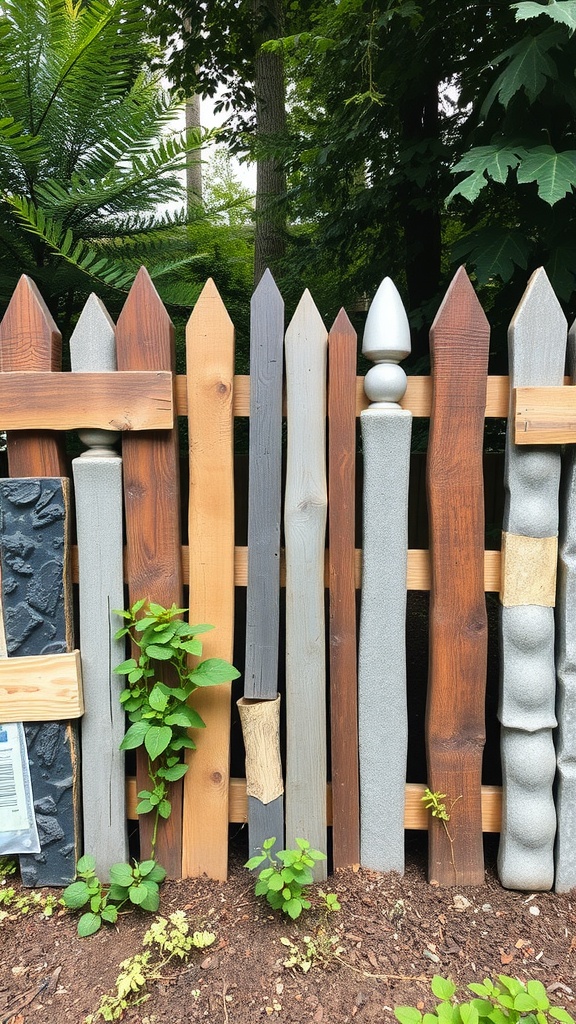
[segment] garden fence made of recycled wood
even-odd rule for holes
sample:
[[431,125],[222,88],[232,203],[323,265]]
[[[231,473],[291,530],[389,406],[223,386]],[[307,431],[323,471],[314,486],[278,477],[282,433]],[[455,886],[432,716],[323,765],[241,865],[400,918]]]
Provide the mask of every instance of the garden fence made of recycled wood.
[[[184,779],[171,785],[172,815],[160,825],[155,855],[172,876],[227,878],[229,822],[248,822],[250,849],[274,835],[279,848],[305,836],[317,849],[330,850],[334,868],[360,864],[379,871],[404,870],[404,829],[429,829],[429,877],[444,885],[480,884],[484,876],[482,832],[501,832],[498,867],[503,885],[518,889],[572,888],[576,881],[576,472],[570,443],[576,436],[576,393],[565,376],[566,347],[573,363],[576,343],[543,270],[534,273],[510,325],[510,377],[487,377],[489,325],[464,269],[458,270],[431,328],[432,376],[406,378],[399,364],[410,350],[407,316],[392,282],[384,281],[369,311],[362,351],[374,364],[365,378],[356,376],[357,337],[344,310],[328,331],[307,291],[285,331],[283,299],[267,271],[251,299],[250,377],[234,374],[234,328],[213,282],[207,282],[190,317],[186,334],[187,375],[174,375],[174,329],[145,269],[140,270],[115,326],[95,295],[89,299],[71,338],[71,372],[61,373],[59,333],[33,282],[22,277],[0,326],[0,429],[7,432],[9,477],[0,481],[1,574],[0,723],[24,722],[40,853],[20,851],[23,877],[29,884],[62,884],[73,878],[75,859],[82,851],[94,854],[101,874],[127,857],[126,818],[135,816],[136,792],[147,779],[147,761],[138,754],[135,779],[127,779],[119,746],[126,725],[117,697],[124,683],[112,670],[126,657],[114,611],[142,598],[187,608],[190,623],[212,623],[202,654],[233,660],[235,588],[246,588],[245,657],[240,715],[246,754],[245,778],[230,778],[231,684],[199,689],[192,698],[204,721]],[[426,718],[427,780],[407,785],[406,596],[409,590],[430,590],[430,650]],[[482,786],[487,644],[485,591],[500,593],[500,702],[502,787]],[[485,417],[508,418],[502,551],[485,551],[482,454]],[[427,474],[430,550],[408,550],[407,513],[412,417],[430,417]],[[234,417],[249,417],[248,546],[238,544],[234,524]],[[19,803],[16,761],[1,757],[5,725],[0,736],[0,834],[14,832]],[[356,418],[360,417],[363,448],[363,550],[356,549]],[[180,495],[178,417],[188,417],[189,479],[187,495]],[[65,478],[64,431],[77,430],[87,450],[72,462],[72,484]],[[421,801],[425,787],[442,796],[449,820],[429,814]],[[139,820],[141,855],[150,852],[150,814]],[[79,615],[74,632],[72,582],[79,582]],[[187,544],[182,543],[181,508],[188,509]],[[77,544],[69,544],[71,514],[75,515]],[[281,715],[285,726],[285,757],[280,754]],[[280,613],[280,590],[285,587],[285,625]],[[356,604],[361,593],[358,637]]]

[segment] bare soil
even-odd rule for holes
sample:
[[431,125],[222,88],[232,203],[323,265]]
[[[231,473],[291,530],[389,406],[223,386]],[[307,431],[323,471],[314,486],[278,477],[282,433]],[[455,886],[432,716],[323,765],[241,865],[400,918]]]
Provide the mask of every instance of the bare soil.
[[[291,1024],[393,1022],[393,1006],[407,1004],[431,1008],[430,980],[434,974],[448,976],[464,988],[468,983],[501,973],[543,981],[552,1001],[576,1015],[576,891],[566,895],[504,891],[496,880],[494,866],[495,848],[488,848],[485,886],[474,888],[437,888],[426,883],[424,836],[408,838],[407,872],[401,877],[362,870],[337,873],[325,888],[338,894],[343,909],[327,918],[315,910],[296,923],[268,912],[269,906],[253,895],[253,882],[242,866],[245,850],[233,851],[229,881],[224,884],[202,879],[167,883],[162,887],[161,914],[184,909],[194,929],[207,928],[217,935],[210,950],[195,951],[187,963],[170,962],[146,991],[147,1000],[126,1012],[124,1020],[155,1024],[182,1024],[189,1021],[208,1021],[212,1024],[242,1024],[271,1018]],[[140,950],[151,917],[134,912],[89,939],[77,938],[75,917],[62,909],[46,920],[38,914],[9,916],[0,922],[0,1024],[46,1024],[62,1020],[79,1024],[97,1008],[104,992],[114,992],[120,963]],[[304,936],[312,937],[319,955],[307,972],[283,965],[290,952],[280,939],[287,938],[304,951]]]

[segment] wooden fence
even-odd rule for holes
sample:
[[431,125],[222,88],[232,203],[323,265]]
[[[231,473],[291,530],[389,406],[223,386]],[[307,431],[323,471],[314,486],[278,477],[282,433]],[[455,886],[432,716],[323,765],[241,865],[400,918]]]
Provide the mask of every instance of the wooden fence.
[[[127,856],[126,817],[135,817],[135,793],[146,779],[146,760],[138,756],[136,778],[126,781],[118,746],[125,726],[116,700],[121,681],[111,671],[126,655],[111,639],[118,621],[112,610],[141,598],[189,608],[190,622],[212,622],[203,654],[233,660],[235,588],[246,588],[244,695],[239,705],[246,750],[246,779],[230,778],[230,684],[197,691],[193,701],[205,721],[183,781],[171,784],[172,816],[160,826],[156,855],[172,876],[226,878],[229,822],[248,821],[251,849],[273,834],[279,846],[301,836],[327,851],[335,869],[360,863],[378,870],[403,870],[404,829],[429,829],[429,876],[442,884],[477,884],[483,880],[482,832],[501,832],[499,870],[504,886],[531,889],[576,886],[575,699],[576,573],[573,459],[568,455],[559,505],[560,445],[572,440],[576,427],[573,390],[563,386],[567,325],[543,270],[533,275],[510,329],[510,377],[487,377],[489,326],[464,270],[457,273],[431,329],[432,377],[404,377],[398,364],[410,349],[407,322],[397,293],[388,281],[370,311],[363,351],[376,364],[366,379],[356,376],[357,338],[344,310],[328,332],[307,291],[285,333],[282,298],[267,272],[252,298],[250,376],[234,376],[234,329],[213,282],[208,281],[186,326],[187,375],[174,375],[174,330],[145,269],[140,270],[115,328],[100,302],[91,296],[71,339],[72,373],[61,373],[59,332],[33,283],[22,277],[0,326],[0,429],[7,431],[9,478],[0,482],[2,605],[7,656],[0,661],[0,721],[25,721],[41,853],[22,855],[23,875],[30,884],[61,884],[74,875],[74,859],[84,848],[96,856],[101,873]],[[426,721],[428,783],[406,784],[406,590],[430,590],[430,659]],[[501,593],[501,698],[503,787],[481,786],[487,639],[485,600],[487,590]],[[482,449],[485,417],[508,418],[503,551],[484,550]],[[411,417],[431,417],[427,478],[430,550],[407,550],[407,495]],[[248,546],[239,546],[234,533],[234,417],[250,417]],[[189,442],[188,544],[182,543],[177,417],[187,417]],[[356,548],[356,424],[360,416],[364,442],[363,547]],[[74,503],[68,498],[63,441],[65,430],[78,430],[88,450],[73,462]],[[70,624],[70,576],[78,585],[82,684]],[[421,801],[425,786],[442,795],[450,820],[430,816]],[[286,648],[284,709],[279,709],[279,649]],[[145,815],[139,822],[142,855],[150,846],[150,823]],[[67,532],[72,506],[76,509],[77,543],[70,547]],[[281,637],[280,588],[286,591],[285,637]],[[280,716],[285,724],[285,760],[280,757]],[[362,583],[360,633],[357,638],[357,595]],[[287,417],[287,450],[282,456],[283,417]],[[63,624],[51,621],[61,606],[67,609]],[[560,515],[559,587],[555,592]],[[122,459],[113,447],[120,434]]]

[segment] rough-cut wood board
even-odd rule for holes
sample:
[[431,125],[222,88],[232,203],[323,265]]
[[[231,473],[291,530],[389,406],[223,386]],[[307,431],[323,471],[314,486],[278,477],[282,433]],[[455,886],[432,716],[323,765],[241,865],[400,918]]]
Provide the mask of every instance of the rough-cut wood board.
[[[429,417],[431,408],[432,385],[429,377],[415,377],[409,377],[406,394],[400,403],[402,408],[408,409],[416,417]],[[488,377],[485,417],[506,418],[508,414],[509,393],[508,388],[508,376],[493,376]],[[234,382],[234,415],[245,417],[250,415],[250,378],[246,375],[236,375]],[[186,382],[185,376],[179,375],[176,380],[177,415],[187,415]],[[356,379],[356,415],[369,406],[369,402],[364,392],[364,378],[359,375]],[[569,378],[565,378],[565,383],[570,384]]]
[[[425,784],[406,783],[404,827],[410,830],[427,830],[429,825],[429,815],[422,802]],[[481,796],[482,802],[482,828],[484,833],[496,833],[500,832],[501,816],[501,786],[482,786]],[[246,795],[246,780],[232,777],[229,786],[229,823],[245,823],[248,819],[248,799]],[[130,820],[137,820],[136,807],[137,803],[136,786],[136,779],[128,777],[126,781],[126,793],[127,815]],[[332,825],[332,802],[331,785],[328,783],[326,791],[327,825]]]
[[[146,597],[168,608],[173,603],[182,608],[183,590],[181,569],[180,494],[178,432],[174,431],[123,436],[123,458],[129,597],[130,603]],[[131,289],[117,324],[116,334],[118,369],[123,370],[173,370],[175,358],[173,326],[146,270],[141,268]],[[171,814],[169,820],[160,820],[156,849],[157,858],[172,878],[181,876],[182,789],[181,782],[170,785]],[[141,857],[149,857],[154,814],[148,814],[140,822]],[[141,789],[148,789],[147,754],[141,747],[138,752],[138,781]],[[167,671],[162,679],[169,684],[176,682],[176,676]]]
[[[535,604],[533,597],[530,604],[500,608],[500,662],[501,688],[498,714],[501,725],[501,750],[503,789],[503,818],[498,860],[499,877],[504,887],[534,891],[551,888],[554,877],[554,843],[556,820],[553,793],[556,759],[552,731],[556,725],[555,708],[554,609]],[[565,317],[543,268],[533,274],[509,328],[510,388],[533,386],[559,386],[563,380],[567,329]],[[560,471],[560,451],[552,447],[518,446],[513,442],[513,417],[509,417],[506,447],[503,531],[518,536],[556,538],[559,529],[558,494]]]
[[513,392],[511,413],[514,425],[514,442],[519,445],[576,443],[576,392],[573,387],[557,387],[529,387],[515,388]]
[[[266,269],[251,300],[250,367],[251,392],[249,436],[248,575],[246,625],[246,653],[243,698],[276,701],[278,686],[280,572],[280,531],[281,509],[283,343],[284,335],[284,303],[270,272]],[[253,793],[249,800],[249,855],[253,855],[267,838],[276,837],[277,849],[284,849],[284,801],[282,792],[265,802]],[[265,732],[265,742],[276,744],[276,759],[280,761],[279,732]]]
[[[57,478],[0,480],[2,597],[8,655],[20,657],[63,654],[72,648],[71,597],[68,567],[68,481]],[[36,818],[42,853],[35,855],[20,855],[22,881],[27,885],[63,885],[74,879],[76,857],[80,851],[80,806],[77,732],[75,722],[45,722],[25,727]],[[43,446],[43,459],[50,449]]]
[[58,721],[80,717],[84,712],[81,672],[80,651],[75,651],[68,654],[58,654],[29,657],[16,657],[0,660],[0,722]]
[[2,378],[2,387],[0,391],[0,430],[74,430],[84,427],[118,430],[149,430],[172,429],[174,421],[174,407],[172,389],[172,376],[169,372],[116,374],[108,373],[60,373],[4,372]]
[[[108,882],[112,865],[129,860],[124,793],[125,759],[120,747],[126,729],[125,712],[118,698],[125,685],[125,677],[114,674],[114,670],[125,658],[125,639],[115,640],[114,635],[124,620],[113,611],[124,606],[122,464],[113,446],[118,433],[93,429],[80,432],[80,439],[91,448],[73,461],[77,536],[79,549],[79,629],[85,702],[85,712],[82,723],[82,791],[91,795],[83,801],[84,848],[95,858],[97,877]],[[117,363],[114,325],[102,303],[93,293],[87,301],[70,339],[71,365],[74,377],[104,371],[113,380]],[[102,759],[103,749],[110,753]]]
[[[61,367],[61,336],[52,317],[37,288],[30,278],[22,275],[0,325],[0,367],[1,371],[58,371]],[[36,431],[32,434],[28,432],[10,432],[7,444],[10,476],[15,477],[62,477],[66,474],[63,438],[45,431]]]
[[341,310],[330,331],[328,341],[328,461],[329,527],[330,545],[328,554],[329,572],[329,633],[331,768],[333,803],[333,863],[335,868],[343,868],[360,862],[357,666],[355,561],[355,510],[356,424],[355,395],[356,367],[356,334],[345,312]]
[[427,464],[432,579],[430,609],[430,652],[426,722],[426,737],[429,789],[444,793],[450,814],[449,835],[439,819],[433,819],[429,843],[429,877],[444,885],[483,884],[484,872],[481,820],[481,767],[485,739],[484,712],[487,660],[487,620],[483,581],[484,521],[482,453],[490,327],[463,267],[458,270],[430,330],[433,394]]
[[[234,328],[215,286],[211,279],[203,290],[187,326],[186,335],[190,464],[189,529],[190,623],[211,623],[215,628],[203,638],[203,657],[221,657],[231,661],[233,653],[234,611],[234,534],[233,433]],[[198,689],[193,696],[193,703],[205,722],[206,729],[193,732],[197,750],[188,752],[189,771],[184,778],[184,818],[182,871],[183,877],[206,875],[224,881],[227,876],[230,716],[231,684],[222,685]]]
[[[298,836],[308,839],[313,847],[326,853],[326,676],[325,653],[324,554],[327,502],[325,455],[326,376],[327,331],[307,290],[302,297],[286,333],[285,348],[288,427],[284,525],[286,545],[286,844],[292,849]],[[326,877],[326,861],[316,864],[314,873],[317,881]]]

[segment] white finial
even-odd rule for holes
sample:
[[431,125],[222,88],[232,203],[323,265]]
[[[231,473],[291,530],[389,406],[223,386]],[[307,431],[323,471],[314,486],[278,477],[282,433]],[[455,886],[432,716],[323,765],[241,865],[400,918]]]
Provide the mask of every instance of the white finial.
[[377,364],[367,371],[364,382],[364,389],[373,406],[396,406],[405,394],[407,384],[405,371],[398,365],[400,360],[406,358],[411,352],[410,331],[407,316],[400,295],[391,279],[387,276],[381,283],[369,309],[365,326],[362,348],[364,356]]

